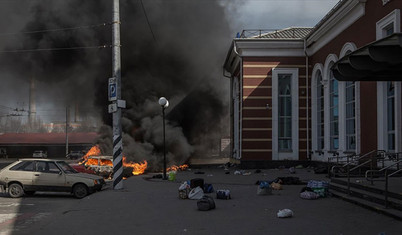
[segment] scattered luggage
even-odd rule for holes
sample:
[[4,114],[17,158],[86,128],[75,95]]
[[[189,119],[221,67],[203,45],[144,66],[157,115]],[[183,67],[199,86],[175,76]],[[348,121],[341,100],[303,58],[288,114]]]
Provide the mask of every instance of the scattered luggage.
[[197,206],[198,210],[203,211],[207,211],[213,209],[215,209],[215,203],[213,198],[209,196],[205,195],[201,198],[201,199],[197,201]]
[[190,188],[193,188],[191,189],[198,187],[204,188],[204,179],[200,178],[193,178],[195,179],[191,179],[190,182]]
[[214,192],[214,188],[213,188],[212,184],[204,184],[204,193],[210,193]]
[[201,187],[197,186],[196,188],[191,189],[191,190],[188,195],[188,198],[193,200],[197,200],[201,199],[204,195],[203,189]]
[[186,181],[182,183],[179,188],[179,198],[182,199],[187,199],[188,197],[188,195],[190,191],[190,186]]
[[223,190],[217,190],[216,193],[217,199],[224,199],[226,200],[231,199],[230,190],[225,189]]
[[307,184],[307,187],[313,189],[311,190],[320,196],[318,197],[326,197],[328,194],[329,182],[325,181],[310,180]]
[[257,188],[257,195],[271,195],[272,193],[272,189],[269,183],[270,182],[262,181]]
[[280,218],[285,218],[292,217],[293,215],[293,211],[289,209],[282,209],[284,210],[279,210],[277,214],[277,217]]

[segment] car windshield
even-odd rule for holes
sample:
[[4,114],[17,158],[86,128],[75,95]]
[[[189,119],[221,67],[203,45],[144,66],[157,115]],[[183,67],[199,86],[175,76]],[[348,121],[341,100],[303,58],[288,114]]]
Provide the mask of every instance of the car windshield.
[[67,175],[68,174],[78,173],[75,169],[70,166],[70,165],[63,161],[57,161],[57,163]]

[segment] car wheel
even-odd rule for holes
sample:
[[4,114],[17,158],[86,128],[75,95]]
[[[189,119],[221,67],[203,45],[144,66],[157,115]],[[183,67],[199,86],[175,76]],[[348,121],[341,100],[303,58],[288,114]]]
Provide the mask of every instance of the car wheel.
[[35,191],[24,191],[25,195],[31,196],[35,194]]
[[24,191],[21,185],[17,183],[12,183],[9,187],[9,193],[10,197],[14,198],[18,198],[22,196],[23,196],[24,192]]
[[80,199],[83,198],[88,195],[89,191],[87,186],[83,184],[78,184],[73,187],[73,194],[75,197]]

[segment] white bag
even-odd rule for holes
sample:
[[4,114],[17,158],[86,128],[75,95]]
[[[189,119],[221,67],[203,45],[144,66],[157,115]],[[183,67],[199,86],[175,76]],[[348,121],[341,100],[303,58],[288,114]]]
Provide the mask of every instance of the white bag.
[[204,195],[203,189],[200,188],[202,187],[196,186],[198,187],[194,188],[189,192],[188,197],[190,199],[197,200],[201,199]]
[[293,211],[289,209],[282,209],[284,210],[279,210],[277,214],[278,218],[283,218],[292,217],[293,215]]
[[180,184],[179,190],[187,190],[185,189],[190,188],[190,184],[189,186],[185,180],[181,185]]

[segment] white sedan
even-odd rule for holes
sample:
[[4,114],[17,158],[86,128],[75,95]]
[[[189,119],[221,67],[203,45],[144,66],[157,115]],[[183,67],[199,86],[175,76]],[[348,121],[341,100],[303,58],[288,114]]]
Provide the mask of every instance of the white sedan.
[[93,192],[101,190],[105,182],[102,177],[95,175],[80,173],[75,170],[68,164],[62,160],[42,159],[21,159],[0,170],[0,191],[8,192],[11,197],[16,198],[23,196],[24,194],[31,195],[38,191],[66,192],[70,192],[77,198],[82,198]]

